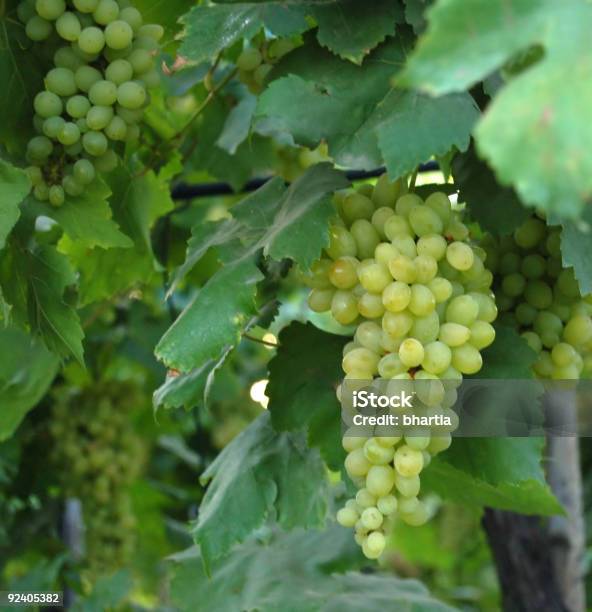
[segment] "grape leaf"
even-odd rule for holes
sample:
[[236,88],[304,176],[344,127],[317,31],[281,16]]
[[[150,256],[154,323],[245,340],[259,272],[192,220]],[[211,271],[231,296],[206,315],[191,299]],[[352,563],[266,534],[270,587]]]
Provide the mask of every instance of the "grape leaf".
[[379,146],[382,152],[389,176],[393,180],[413,171],[418,165],[427,161],[433,156],[443,156],[454,147],[463,152],[469,147],[471,130],[479,115],[479,110],[470,95],[466,93],[456,94],[434,98],[413,92],[392,90],[381,105],[381,114],[386,115],[386,119],[380,122],[377,128]]
[[153,401],[155,408],[163,407],[167,409],[184,407],[191,408],[201,403],[205,398],[209,383],[216,371],[222,364],[228,354],[227,350],[217,361],[213,359],[206,362],[201,366],[185,374],[173,375],[169,375],[165,381],[153,394]]
[[[476,115],[476,109],[469,95],[436,99],[393,90],[390,84],[391,76],[404,61],[410,42],[408,36],[398,36],[381,45],[369,56],[361,67],[341,60],[314,44],[312,40],[286,57],[273,72],[276,77],[260,96],[256,113],[256,129],[264,133],[290,135],[297,143],[314,149],[322,140],[327,141],[330,154],[338,164],[353,168],[374,168],[386,161],[391,178],[436,154],[445,154],[454,144],[463,150],[468,146],[470,130]],[[414,110],[420,108],[423,116],[420,130]],[[407,146],[399,146],[402,137]]]
[[42,214],[57,221],[71,240],[77,242],[79,247],[93,248],[98,246],[104,249],[115,247],[128,248],[133,246],[132,240],[121,232],[117,224],[112,218],[112,213],[107,200],[111,194],[111,190],[101,179],[97,179],[92,184],[87,186],[82,194],[76,197],[68,196],[62,207],[56,208],[31,198],[31,205],[37,214]]
[[576,217],[592,196],[592,160],[585,153],[592,145],[592,126],[587,118],[592,92],[587,78],[575,79],[571,87],[565,88],[565,73],[586,74],[592,70],[587,45],[587,35],[592,25],[592,6],[579,0],[528,2],[514,0],[503,2],[451,0],[436,4],[429,13],[429,27],[400,78],[401,83],[437,94],[461,90],[484,78],[518,52],[534,44],[542,45],[544,52],[542,59],[513,78],[500,90],[476,128],[475,135],[479,153],[486,158],[502,184],[513,185],[524,203],[564,217]]
[[17,8],[14,0],[10,4],[11,11],[0,20],[0,80],[3,84],[3,91],[0,97],[0,139],[11,152],[22,151],[27,140],[32,134],[33,98],[43,87],[43,61],[35,50],[35,44],[26,37],[24,28],[18,21],[12,9]]
[[269,364],[269,382],[266,391],[270,401],[268,407],[274,428],[279,431],[297,431],[308,427],[310,443],[312,436],[319,447],[324,458],[333,470],[338,470],[345,456],[341,444],[341,427],[340,407],[335,394],[337,386],[343,375],[341,369],[342,351],[346,338],[325,333],[310,324],[304,325],[298,322],[294,322],[280,333],[278,351]]
[[546,483],[541,463],[541,458],[545,442],[543,438],[456,438],[451,447],[440,457],[436,457],[422,475],[422,482],[426,487],[436,492],[446,499],[472,506],[488,506],[527,514],[550,515],[561,513],[562,508]]
[[122,569],[110,575],[104,575],[98,578],[93,586],[92,592],[87,596],[77,600],[72,607],[73,612],[102,612],[105,610],[115,608],[123,602],[133,587],[133,577],[130,569]]
[[107,250],[100,248],[89,249],[84,245],[62,239],[60,249],[65,252],[80,271],[80,301],[82,305],[106,298],[140,283],[148,282],[155,273],[156,267],[150,236],[150,232],[157,218],[166,213],[173,208],[168,183],[158,177],[151,171],[137,177],[132,177],[126,169],[120,168],[109,175],[109,186],[113,193],[110,199],[114,220],[126,235],[133,240],[133,248],[111,248]]
[[562,258],[564,266],[569,267],[573,267],[576,278],[578,281],[582,295],[587,295],[592,293],[592,259],[590,255],[592,247],[592,212],[588,206],[584,212],[581,222],[569,221],[562,222],[561,246]]
[[239,145],[244,142],[248,135],[250,130],[251,122],[256,106],[256,97],[248,92],[242,99],[228,114],[222,131],[216,142],[216,145],[227,152],[231,155],[235,154]]
[[184,26],[179,54],[196,63],[206,61],[243,38],[252,38],[263,26],[278,36],[289,36],[303,32],[309,27],[304,14],[300,7],[277,2],[255,3],[240,3],[232,5],[197,6],[179,20]]
[[485,163],[478,159],[472,147],[468,152],[455,156],[452,165],[455,184],[459,187],[459,202],[467,203],[470,214],[479,224],[486,231],[502,235],[511,233],[527,218],[531,215],[530,211],[522,206],[515,192],[510,188],[500,186],[496,181],[492,172]]
[[525,380],[533,378],[532,367],[537,359],[536,353],[529,347],[527,342],[512,328],[499,324],[495,326],[496,336],[494,343],[482,351],[483,367],[473,378],[480,379],[492,379]]
[[234,549],[232,555],[214,562],[211,578],[204,572],[202,554],[196,546],[169,558],[172,566],[171,595],[176,608],[182,611],[195,610],[198,600],[206,600],[214,610],[257,610],[261,612],[274,612],[281,609],[287,612],[334,612],[338,610],[346,612],[397,610],[412,610],[416,612],[452,612],[453,608],[432,598],[424,586],[416,580],[398,578],[390,573],[359,573],[351,571],[343,574],[332,571],[333,568],[349,570],[363,566],[363,562],[349,531],[333,524],[329,528],[319,531],[297,529],[289,533],[284,533],[276,529],[257,538],[252,538]]
[[31,184],[25,172],[0,159],[0,249],[4,248],[7,238],[20,216],[20,211],[19,206],[31,189]]
[[251,317],[256,313],[255,302],[256,285],[263,277],[252,256],[248,256],[222,268],[212,277],[187,306],[175,322],[163,336],[155,349],[155,355],[168,366],[184,372],[202,367],[204,363],[217,359],[226,347],[234,345],[240,338],[240,334]]
[[10,351],[0,351],[0,443],[12,435],[29,410],[33,408],[46,392],[58,371],[59,359],[45,348],[40,342],[33,339],[22,331],[12,327],[0,328],[0,346],[10,347]]
[[283,433],[278,434],[271,425],[269,413],[265,412],[227,446],[203,474],[204,482],[211,481],[202,502],[197,522],[193,530],[194,539],[200,546],[205,567],[209,568],[213,560],[225,555],[234,545],[242,541],[263,523],[274,508],[279,524],[287,530],[298,526],[319,527],[325,523],[327,486],[324,465],[317,452],[307,448],[304,438],[301,434]]
[[372,0],[361,3],[357,0],[342,0],[335,2],[315,4],[311,2],[310,7],[311,13],[318,25],[317,39],[320,44],[341,57],[360,65],[365,57],[380,43],[388,36],[395,35],[395,23],[401,23],[403,16],[401,7],[391,0]]

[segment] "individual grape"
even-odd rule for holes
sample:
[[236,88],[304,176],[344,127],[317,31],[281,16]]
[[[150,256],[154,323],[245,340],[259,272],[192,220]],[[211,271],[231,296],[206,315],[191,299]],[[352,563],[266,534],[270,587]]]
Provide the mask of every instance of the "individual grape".
[[462,242],[453,242],[446,248],[446,259],[451,266],[457,270],[466,271],[470,269],[474,262],[474,256],[473,251],[470,246]]
[[100,131],[90,131],[82,136],[82,144],[85,151],[91,155],[98,156],[104,154],[108,146],[107,138]]
[[45,80],[45,84],[48,91],[60,96],[69,96],[74,95],[77,91],[77,89],[74,78],[74,74],[71,70],[64,68],[54,68],[47,73]]
[[479,350],[470,344],[466,344],[459,347],[452,348],[452,366],[457,370],[463,374],[474,374],[480,370],[482,366],[482,358]]
[[421,284],[414,284],[411,288],[411,298],[409,302],[409,311],[414,315],[419,317],[428,315],[435,309],[436,303],[435,297],[429,289],[429,288]]
[[78,18],[73,12],[65,12],[56,20],[56,30],[61,37],[66,40],[72,42],[78,40],[81,32],[81,26]]
[[130,56],[130,60],[118,59],[110,63],[107,67],[105,71],[106,80],[115,84],[115,85],[119,85],[132,79],[134,71]]
[[446,371],[450,365],[452,356],[450,348],[443,342],[437,340],[426,345],[424,349],[424,358],[421,364],[423,369],[432,374],[440,374]]
[[55,20],[63,14],[66,8],[65,0],[36,0],[35,7],[37,12],[40,17],[48,21],[52,21]]
[[65,193],[71,196],[76,196],[81,195],[84,190],[84,185],[70,175],[66,175],[62,181],[62,185]]
[[385,265],[369,259],[361,263],[357,268],[357,273],[360,284],[365,290],[371,293],[381,293],[390,283],[392,279],[388,269]]
[[363,526],[369,530],[374,530],[378,529],[382,525],[384,518],[381,512],[375,507],[370,507],[363,510],[360,518]]
[[386,545],[386,541],[383,534],[378,531],[376,531],[369,534],[367,538],[363,544],[363,549],[364,553],[368,558],[373,559],[377,559],[381,555],[384,550]]
[[34,105],[35,112],[42,117],[47,118],[60,115],[63,110],[63,104],[59,96],[49,91],[42,91],[35,96]]
[[119,6],[115,0],[100,0],[97,5],[93,13],[94,20],[99,24],[104,26],[111,23],[119,17]]
[[390,494],[390,495],[385,496],[378,499],[376,504],[377,508],[384,516],[388,516],[395,513],[397,509],[398,504],[397,499],[394,495]]
[[[375,466],[371,468],[371,465],[366,458],[362,449],[358,448],[347,454],[344,465],[348,474],[353,477],[359,477],[366,476],[370,470],[382,466]],[[384,468],[388,470],[389,468]]]
[[86,120],[88,127],[92,130],[98,131],[104,129],[111,121],[114,115],[112,107],[108,106],[94,106],[87,112]]
[[37,15],[35,15],[29,19],[26,24],[25,31],[28,38],[37,42],[45,40],[50,36],[53,30],[51,23]]
[[370,493],[376,497],[383,497],[387,495],[392,491],[395,481],[395,470],[389,466],[383,465],[371,465],[366,461],[368,468],[365,473],[359,475],[366,475],[366,487]]
[[20,2],[17,6],[17,16],[20,22],[26,24],[32,17],[36,15],[36,11],[34,7],[28,2]]
[[339,289],[350,289],[356,286],[358,281],[358,277],[357,270],[359,263],[356,258],[348,257],[344,257],[336,260],[331,266],[328,273],[329,279],[333,285]]
[[122,9],[119,14],[119,19],[120,19],[128,23],[134,32],[138,32],[142,25],[143,21],[141,13],[133,7],[129,6]]
[[43,161],[50,156],[53,150],[53,144],[46,136],[36,136],[30,140],[27,146],[27,154],[31,159]]
[[103,154],[96,157],[94,161],[95,168],[99,172],[106,173],[110,172],[116,168],[118,164],[118,158],[115,152],[111,149],[107,149]]
[[423,468],[424,463],[423,458],[423,454],[418,450],[412,448],[407,445],[399,447],[395,453],[394,462],[395,470],[399,475],[407,478],[417,476]]
[[164,29],[161,25],[157,24],[145,24],[140,27],[138,31],[138,36],[144,38],[151,38],[155,41],[159,41],[163,37],[164,33]]
[[377,245],[374,254],[374,258],[376,261],[385,265],[388,267],[389,262],[395,257],[399,255],[399,251],[393,245],[389,243],[384,242]]
[[126,135],[127,131],[127,126],[125,122],[119,117],[115,116],[109,123],[105,129],[105,135],[112,140],[117,141],[121,141],[125,140]]
[[358,513],[354,510],[350,508],[341,508],[337,513],[336,517],[339,524],[345,527],[354,527],[359,518]]
[[453,323],[470,327],[477,318],[479,311],[479,306],[475,299],[468,295],[456,296],[451,300],[446,309],[446,322]]
[[393,278],[398,281],[409,284],[414,283],[417,278],[417,270],[414,261],[409,257],[405,255],[398,255],[389,262],[388,268]]
[[85,159],[80,159],[74,163],[73,170],[73,175],[76,180],[82,184],[86,185],[92,182],[95,176],[95,170],[93,164],[89,161]]
[[63,188],[59,185],[52,185],[49,189],[48,197],[50,204],[57,207],[61,206],[64,202],[65,197]]
[[94,83],[88,92],[89,98],[92,104],[98,106],[111,106],[117,100],[118,90],[117,86],[109,80],[101,80]]
[[372,257],[377,246],[380,242],[380,236],[372,224],[368,221],[364,219],[358,219],[350,226],[350,232],[355,241],[358,255],[360,259],[364,259]]
[[85,117],[90,108],[90,104],[89,100],[84,96],[80,95],[76,95],[70,98],[69,98],[66,104],[66,111],[71,117],[76,118],[81,118]]
[[495,330],[493,326],[487,322],[478,320],[473,323],[470,328],[470,344],[480,350],[484,349],[492,344],[495,338]]
[[374,465],[386,465],[392,461],[394,454],[394,449],[391,447],[386,447],[378,443],[374,438],[370,438],[364,445],[364,453],[369,462]]
[[382,302],[387,311],[398,312],[405,310],[411,301],[412,292],[410,286],[399,281],[395,281],[387,285],[382,292]]
[[416,235],[420,237],[432,234],[440,234],[443,229],[443,223],[441,218],[437,213],[427,206],[423,205],[419,205],[412,207],[409,213],[409,221],[412,228]]
[[397,313],[387,312],[383,315],[382,324],[383,329],[393,338],[402,338],[408,333],[414,324],[414,320],[410,313],[405,311]]
[[252,47],[250,47],[243,50],[237,59],[236,64],[238,69],[245,71],[250,72],[256,69],[261,63],[263,58],[259,50]]
[[420,365],[424,358],[424,349],[421,343],[417,340],[413,338],[408,338],[402,342],[399,351],[399,357],[402,363],[408,367],[416,367]]
[[104,34],[106,45],[112,49],[119,50],[126,48],[131,43],[133,36],[133,31],[130,25],[126,21],[120,20],[116,20],[110,22],[105,29]]
[[92,13],[96,8],[98,4],[98,0],[73,0],[74,7],[82,13]]
[[78,127],[75,123],[69,122],[65,122],[57,136],[58,140],[64,145],[72,145],[77,142],[80,138],[80,131]]
[[45,182],[42,182],[34,186],[33,192],[36,199],[40,201],[44,201],[48,199],[49,195],[49,188]]
[[132,81],[121,84],[117,89],[117,102],[123,107],[127,109],[137,109],[142,107],[146,100],[146,91],[140,84]]
[[348,291],[337,290],[334,294],[331,304],[331,312],[336,321],[337,321],[343,325],[347,325],[354,322],[358,316],[357,300],[354,294]]
[[124,108],[118,105],[117,104],[116,109],[116,114],[120,117],[130,126],[137,123],[141,120],[144,112],[140,109],[133,110]]
[[77,43],[80,50],[87,54],[95,54],[100,53],[105,45],[105,40],[103,32],[99,27],[91,26],[83,29],[79,35]]
[[94,84],[101,80],[102,80],[102,75],[97,69],[90,66],[84,65],[77,69],[74,77],[77,88],[84,92],[88,92]]

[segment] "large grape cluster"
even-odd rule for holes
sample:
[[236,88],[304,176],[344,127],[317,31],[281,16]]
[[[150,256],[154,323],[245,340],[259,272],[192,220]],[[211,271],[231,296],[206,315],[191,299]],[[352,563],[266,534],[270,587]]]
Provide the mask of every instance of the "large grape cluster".
[[135,521],[129,491],[129,487],[143,467],[145,453],[142,441],[133,430],[133,421],[129,418],[135,407],[136,392],[127,385],[112,383],[108,389],[93,388],[82,394],[73,394],[65,390],[57,395],[53,408],[50,430],[53,440],[53,462],[62,478],[61,484],[65,496],[78,498],[82,501],[85,530],[85,553],[84,564],[91,579],[119,568],[129,560],[135,545],[134,531]]
[[523,337],[538,355],[533,371],[542,379],[577,379],[582,375],[587,358],[592,352],[592,296],[582,297],[572,268],[563,268],[560,249],[561,231],[559,227],[547,226],[543,219],[533,216],[516,229],[513,235],[496,240],[490,236],[484,237],[483,246],[487,253],[487,267],[494,273],[496,280],[496,292],[500,313],[500,321],[520,330]]
[[37,133],[29,142],[27,148],[28,172],[34,187],[34,196],[39,200],[48,200],[52,205],[60,206],[67,196],[79,196],[97,173],[111,171],[117,164],[117,144],[137,139],[139,132],[138,124],[148,101],[147,89],[158,84],[159,78],[154,65],[154,56],[164,29],[159,25],[145,24],[139,11],[124,0],[22,0],[17,9],[18,18],[25,24],[26,34],[32,41],[44,41],[53,56],[53,65],[44,78],[45,89],[37,94],[34,100],[34,126]]
[[[356,324],[355,338],[344,349],[343,366],[346,381],[370,381],[376,376],[386,379],[429,381],[429,400],[424,398],[426,405],[451,411],[462,375],[478,373],[482,365],[481,350],[493,342],[495,334],[492,324],[498,312],[491,292],[492,274],[484,267],[485,251],[468,243],[468,230],[444,193],[433,193],[423,201],[418,195],[406,192],[404,182],[392,183],[383,175],[373,187],[365,185],[356,191],[340,192],[334,196],[339,215],[330,229],[330,243],[323,258],[315,264],[307,280],[312,289],[308,299],[311,309],[318,312],[330,311],[335,320],[344,325]],[[396,515],[410,525],[420,525],[428,519],[428,508],[418,496],[420,489],[420,473],[433,455],[446,449],[451,443],[450,433],[431,435],[428,430],[407,436],[383,437],[363,437],[345,434],[343,444],[347,454],[345,469],[359,491],[337,514],[337,520],[344,526],[355,528],[355,538],[368,558],[378,558],[385,547],[385,532]]]
[[251,92],[256,94],[260,92],[270,71],[277,62],[285,55],[294,49],[295,45],[292,40],[284,38],[278,38],[270,41],[265,41],[259,46],[252,45],[247,47],[241,52],[236,61],[239,79],[248,87]]

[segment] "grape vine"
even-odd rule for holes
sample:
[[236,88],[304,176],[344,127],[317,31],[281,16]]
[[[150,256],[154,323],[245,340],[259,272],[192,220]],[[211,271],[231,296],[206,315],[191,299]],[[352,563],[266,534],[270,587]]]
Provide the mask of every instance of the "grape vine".
[[25,0],[18,5],[17,14],[30,40],[44,44],[44,48],[53,58],[53,66],[44,77],[45,89],[37,94],[34,100],[34,127],[37,134],[27,144],[27,161],[31,164],[27,169],[35,198],[61,207],[67,196],[79,196],[98,173],[115,169],[126,142],[137,141],[144,108],[149,101],[148,90],[160,82],[154,63],[154,56],[164,29],[158,24],[143,24],[142,14],[125,0],[74,0],[68,4],[63,0]]

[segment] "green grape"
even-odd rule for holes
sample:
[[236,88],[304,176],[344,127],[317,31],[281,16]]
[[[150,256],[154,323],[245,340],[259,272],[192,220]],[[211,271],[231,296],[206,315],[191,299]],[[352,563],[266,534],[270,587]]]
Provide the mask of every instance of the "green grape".
[[78,181],[71,175],[66,175],[62,180],[62,185],[65,193],[71,196],[78,196],[82,194],[84,190],[83,184]]
[[119,14],[119,19],[120,19],[128,23],[134,32],[138,32],[143,24],[142,14],[136,9],[130,6],[122,9]]
[[426,200],[424,204],[436,212],[445,224],[449,221],[451,214],[451,205],[448,196],[442,192],[433,192]]
[[357,268],[357,276],[362,287],[367,291],[371,293],[381,293],[392,280],[391,276],[388,269],[385,265],[369,259],[360,264]]
[[352,350],[345,355],[342,363],[344,371],[348,374],[353,374],[360,371],[373,373],[377,372],[377,368],[379,359],[378,355],[372,351],[365,348],[361,347]]
[[119,50],[126,48],[132,42],[133,36],[133,31],[130,25],[126,21],[120,20],[116,20],[110,22],[105,29],[104,34],[106,45],[112,49]]
[[358,309],[360,315],[369,319],[375,319],[381,317],[384,313],[385,310],[383,304],[381,295],[366,292],[359,297],[357,305]]
[[98,4],[98,0],[72,0],[73,4],[76,9],[82,13],[92,13],[96,8]]
[[159,86],[161,81],[161,74],[156,68],[142,74],[139,79],[139,82],[143,84],[146,89],[154,88]]
[[105,129],[105,135],[112,140],[117,141],[121,141],[125,140],[126,135],[127,131],[127,126],[125,122],[119,117],[115,116],[109,123]]
[[88,127],[92,130],[99,131],[105,128],[111,121],[114,115],[112,107],[108,106],[93,106],[87,114],[86,119]]
[[[77,40],[78,47],[82,52],[91,55],[100,53],[105,45],[105,40],[103,32],[100,28],[93,26],[83,28]],[[101,0],[103,3],[105,0]]]
[[339,524],[345,527],[354,527],[359,518],[359,514],[355,510],[348,508],[341,508],[337,513],[336,518]]
[[146,100],[146,92],[143,86],[135,82],[131,81],[121,84],[117,89],[117,102],[124,108],[133,110],[141,108],[144,104]]
[[487,322],[478,320],[471,325],[470,330],[470,344],[476,348],[481,350],[492,344],[495,338],[495,328]]
[[115,152],[111,149],[107,149],[106,152],[99,156],[94,160],[94,164],[97,171],[100,172],[106,173],[110,172],[116,168],[118,164],[118,158]]
[[61,206],[64,202],[65,197],[64,195],[64,191],[62,187],[58,185],[54,185],[49,188],[49,193],[48,197],[50,204],[57,207]]
[[466,344],[461,346],[452,348],[452,366],[457,370],[463,374],[474,374],[480,370],[482,366],[482,358],[479,350],[470,344]]
[[145,24],[139,28],[138,32],[138,36],[142,38],[151,38],[155,41],[159,41],[163,37],[164,33],[164,29],[161,25],[157,24]]
[[90,108],[90,103],[88,99],[84,96],[80,95],[76,95],[70,98],[69,98],[66,104],[66,111],[71,117],[76,119],[85,117]]
[[122,59],[117,59],[109,64],[106,69],[105,74],[107,81],[119,85],[131,79],[133,75],[133,69],[131,64],[129,61]]
[[439,340],[449,347],[457,347],[462,345],[469,341],[471,333],[469,328],[463,325],[456,323],[447,322],[440,327],[439,334]]
[[359,220],[365,220],[367,221],[372,218],[375,209],[371,200],[360,193],[355,192],[346,196],[342,203],[341,207],[342,215],[347,224],[350,225]]
[[416,235],[420,237],[432,234],[440,234],[443,229],[443,223],[441,217],[429,207],[424,205],[419,205],[411,208],[409,215],[409,221],[412,228]]
[[423,369],[428,372],[434,374],[441,374],[447,370],[451,363],[452,354],[448,345],[441,341],[435,341],[426,345],[424,349],[424,357],[421,364]]
[[325,312],[331,309],[332,301],[335,292],[331,289],[317,289],[313,288],[308,297],[308,306],[315,312]]
[[25,31],[28,38],[34,41],[42,41],[48,39],[53,30],[51,23],[37,15],[35,15],[29,19],[26,24]]
[[83,185],[87,185],[91,183],[94,179],[95,175],[95,169],[92,163],[85,159],[79,159],[74,163],[73,170],[73,175],[76,180]]
[[451,283],[446,279],[440,277],[436,277],[429,281],[427,285],[430,290],[434,296],[437,304],[439,304],[448,301],[452,295],[453,288]]
[[361,476],[366,475],[366,487],[369,492],[376,497],[383,497],[390,494],[394,486],[395,480],[395,470],[389,466],[385,465],[371,465],[366,459],[366,464],[368,467],[364,474],[360,474]]
[[387,266],[392,259],[399,255],[399,251],[393,245],[389,243],[384,242],[377,245],[374,253],[374,257],[376,261],[383,264]]
[[414,260],[416,271],[416,278],[419,283],[426,284],[433,280],[436,276],[438,271],[438,265],[435,259],[429,255],[418,255]]
[[423,455],[420,451],[412,448],[407,445],[403,445],[396,450],[394,458],[394,464],[397,474],[407,478],[416,476],[420,473],[424,466]]
[[104,26],[112,22],[118,18],[119,14],[119,5],[113,0],[100,0],[96,8],[93,13],[94,20],[99,24]]
[[[393,447],[389,447],[379,444],[375,438],[371,438],[366,441],[363,448],[365,456],[372,465],[388,465],[393,459],[395,451]],[[364,507],[364,504],[361,504],[357,497],[358,504]],[[371,505],[375,503],[374,500],[366,505]],[[360,492],[365,490],[363,488]]]
[[116,85],[110,81],[106,80],[99,80],[92,85],[88,93],[91,103],[96,106],[103,106],[107,107],[113,105],[117,99],[118,89]]
[[28,2],[20,2],[17,6],[17,16],[20,22],[26,24],[32,17],[36,15],[36,11],[34,7]]
[[428,315],[435,309],[436,303],[435,297],[429,289],[429,288],[421,284],[414,284],[411,288],[411,298],[409,302],[409,311],[414,315],[419,317]]
[[35,112],[42,117],[47,118],[61,115],[63,108],[63,104],[59,96],[49,91],[42,91],[35,96],[34,105]]
[[336,321],[344,325],[347,325],[354,322],[358,316],[357,300],[353,292],[337,290],[334,295],[331,304],[331,312]]
[[102,132],[96,131],[90,131],[82,136],[82,144],[85,151],[93,156],[98,156],[102,155],[106,152],[108,145],[107,139]]
[[402,255],[409,257],[411,259],[415,259],[417,255],[416,245],[414,240],[411,236],[399,235],[392,239],[392,243]]
[[387,311],[394,312],[404,311],[410,303],[412,294],[411,289],[407,284],[396,280],[385,287],[382,294],[382,302]]
[[474,262],[474,256],[473,251],[469,245],[461,242],[453,242],[446,248],[446,259],[451,266],[457,270],[466,271],[470,269]]
[[35,186],[41,184],[43,181],[43,175],[39,167],[34,166],[30,166],[24,169],[32,185]]
[[356,286],[358,279],[357,269],[359,264],[356,258],[348,257],[344,257],[336,260],[330,267],[328,275],[330,282],[339,289],[350,289]]
[[250,47],[243,50],[237,59],[236,64],[238,69],[248,72],[254,71],[261,63],[263,58],[259,50],[252,47]]
[[69,122],[65,122],[57,135],[57,139],[64,145],[72,145],[76,143],[80,138],[80,131],[78,127],[75,123]]
[[[366,458],[362,448],[357,448],[349,453],[346,457],[344,464],[347,473],[352,477],[361,477],[367,475],[371,467],[371,465]],[[380,465],[375,467],[381,467]]]
[[35,198],[40,201],[44,201],[48,199],[49,195],[49,189],[46,183],[42,182],[34,186],[33,193]]
[[380,242],[380,236],[372,224],[365,219],[358,219],[351,224],[350,232],[354,239],[355,240],[357,252],[360,259],[364,259],[372,257],[377,246]]
[[378,232],[381,238],[381,239],[385,239],[386,235],[384,230],[386,222],[390,217],[394,215],[394,211],[388,207],[382,207],[375,210],[371,218],[371,222]]
[[358,325],[354,338],[359,345],[372,351],[378,354],[381,350],[382,329],[379,325],[373,322],[367,321]]
[[77,91],[76,84],[74,78],[74,73],[70,70],[66,68],[54,68],[47,73],[45,80],[45,84],[48,91],[60,96],[69,96],[74,95]]
[[524,295],[526,302],[536,309],[541,310],[550,307],[553,301],[553,296],[552,291],[548,284],[543,281],[537,280],[532,280],[527,283],[525,288]]
[[69,69],[75,73],[84,64],[83,60],[76,55],[72,48],[68,46],[64,46],[59,48],[55,53],[53,59],[55,66]]
[[46,20],[51,21],[55,20],[63,14],[66,9],[66,5],[64,0],[36,0],[35,7],[37,12],[40,17]]
[[409,284],[414,283],[417,277],[417,270],[413,260],[405,255],[398,255],[389,262],[388,268],[393,278],[398,281]]
[[88,92],[93,85],[102,80],[102,75],[98,70],[90,66],[84,65],[77,69],[74,76],[77,88],[84,92]]
[[81,32],[81,28],[80,21],[74,13],[70,12],[65,12],[56,20],[56,30],[62,38],[70,42],[77,41]]
[[414,324],[414,318],[407,311],[395,313],[391,312],[385,312],[382,319],[382,326],[384,331],[394,338],[399,338],[406,335]]
[[416,367],[420,365],[424,358],[424,348],[420,342],[414,338],[406,338],[401,344],[399,350],[399,357],[402,363],[408,367]]
[[517,245],[525,249],[529,249],[535,247],[545,239],[546,229],[544,222],[539,219],[531,218],[526,221],[515,231],[514,236]]
[[67,155],[71,157],[78,157],[82,152],[82,145],[80,139],[78,141],[72,144],[64,146],[64,150]]
[[28,142],[27,149],[27,156],[34,160],[44,160],[50,156],[53,150],[53,144],[46,136],[35,136]]

